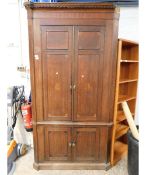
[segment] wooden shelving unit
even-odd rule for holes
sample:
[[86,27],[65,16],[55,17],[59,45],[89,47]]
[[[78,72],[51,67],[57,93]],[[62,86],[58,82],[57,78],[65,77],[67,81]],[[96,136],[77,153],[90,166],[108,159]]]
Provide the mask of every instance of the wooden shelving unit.
[[138,76],[139,59],[138,55],[138,51],[139,45],[135,42],[122,39],[119,39],[118,44],[118,53],[117,74],[117,80],[116,87],[115,104],[114,123],[112,139],[111,154],[111,163],[112,165],[116,164],[117,161],[121,160],[121,158],[127,154],[127,138],[126,134],[129,129],[124,113],[121,106],[121,102],[126,101],[127,101],[128,105],[133,116],[134,118],[135,112],[136,98],[137,94]]

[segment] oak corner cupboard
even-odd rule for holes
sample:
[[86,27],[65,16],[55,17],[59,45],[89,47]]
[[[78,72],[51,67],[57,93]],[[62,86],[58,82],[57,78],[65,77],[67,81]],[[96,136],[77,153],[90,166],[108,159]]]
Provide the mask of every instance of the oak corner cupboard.
[[113,124],[115,92],[116,87],[117,47],[117,41],[119,10],[112,3],[32,3],[28,2],[24,4],[28,13],[29,41],[31,79],[32,95],[33,117],[34,153],[35,157],[34,164],[34,168],[38,170],[41,169],[106,169],[110,167],[110,152]]

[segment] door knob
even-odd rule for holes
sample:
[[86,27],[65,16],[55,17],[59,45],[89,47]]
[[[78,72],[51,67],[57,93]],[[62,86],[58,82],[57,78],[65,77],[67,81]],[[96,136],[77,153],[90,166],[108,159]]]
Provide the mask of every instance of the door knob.
[[76,88],[76,85],[72,85],[74,86],[70,85],[70,89],[73,90],[77,89]]
[[75,90],[76,89],[76,85],[73,85],[73,89]]
[[72,142],[69,142],[69,147],[73,146],[72,145]]
[[39,60],[39,56],[38,55],[34,55],[35,60]]
[[75,142],[73,142],[72,145],[72,147],[75,147]]

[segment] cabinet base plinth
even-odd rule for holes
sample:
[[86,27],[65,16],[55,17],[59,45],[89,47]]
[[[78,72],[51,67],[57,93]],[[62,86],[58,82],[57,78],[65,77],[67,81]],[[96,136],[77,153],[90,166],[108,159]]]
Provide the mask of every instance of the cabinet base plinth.
[[106,164],[107,163],[88,163],[90,162],[84,163],[86,162],[82,163],[84,162],[80,163],[54,163],[47,162],[43,163],[34,163],[33,165],[34,169],[39,170],[107,170],[111,167],[110,163]]

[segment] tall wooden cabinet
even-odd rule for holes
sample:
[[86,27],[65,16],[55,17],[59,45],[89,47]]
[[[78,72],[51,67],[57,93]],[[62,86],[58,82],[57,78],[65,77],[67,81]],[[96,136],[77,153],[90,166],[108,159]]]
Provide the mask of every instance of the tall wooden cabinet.
[[119,11],[113,4],[101,3],[24,3],[28,13],[29,38],[30,58],[32,96],[33,114],[34,150],[35,158],[34,167],[37,169],[107,169],[110,165],[110,149],[113,124],[116,77],[117,56],[116,54]]

